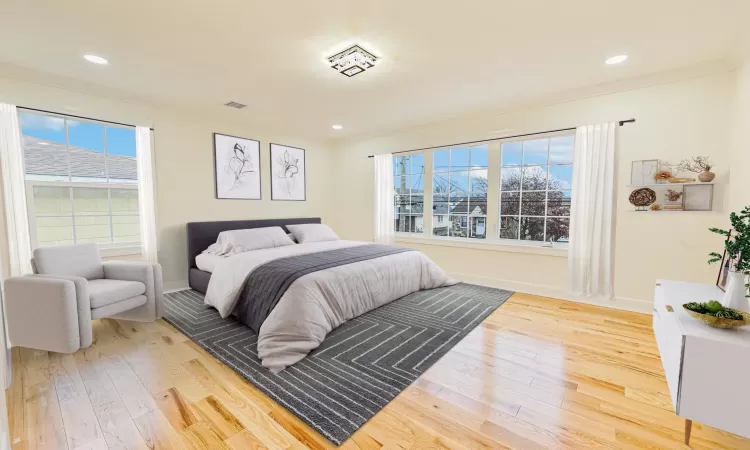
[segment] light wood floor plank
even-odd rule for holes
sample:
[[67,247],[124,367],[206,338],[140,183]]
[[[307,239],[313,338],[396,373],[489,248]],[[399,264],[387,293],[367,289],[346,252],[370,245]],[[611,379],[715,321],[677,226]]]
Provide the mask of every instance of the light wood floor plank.
[[26,436],[25,413],[24,376],[24,365],[21,359],[21,348],[15,347],[11,350],[12,372],[11,376],[12,384],[6,391],[6,403],[8,419],[9,435],[12,450],[24,450],[28,449],[28,441]]
[[152,450],[177,450],[184,447],[180,437],[163,414],[161,410],[157,409],[134,419],[136,425],[148,448]]
[[82,350],[75,353],[75,359],[78,370],[92,405],[98,406],[116,401],[121,399],[104,367],[104,361],[99,348],[93,346]]
[[88,443],[103,436],[91,403],[88,397],[80,396],[60,402],[60,409],[62,413],[62,420],[67,438],[68,447],[72,449]]
[[208,424],[222,440],[226,440],[243,430],[243,426],[237,418],[223,406],[217,398],[212,395],[192,405],[193,408],[197,413],[201,420],[208,423]]
[[109,450],[105,439],[102,437],[81,446],[77,447],[71,450]]
[[49,380],[25,388],[25,403],[24,407],[25,415],[24,421],[26,429],[25,440],[28,449],[67,449],[66,432],[63,422],[63,418],[53,383]]
[[[447,448],[452,449],[504,448],[525,449],[687,449],[682,442],[684,420],[674,414],[651,326],[651,316],[521,294],[515,295],[367,423],[339,448],[347,450]],[[98,450],[108,448],[191,449],[329,449],[337,447],[166,322],[142,323],[108,319],[93,322],[95,343],[71,356],[18,348],[12,350],[14,385],[6,392],[12,449]],[[750,449],[750,441],[695,422],[691,442],[691,449]]]
[[183,398],[178,390],[174,388],[170,388],[169,390],[155,395],[156,402],[159,408],[165,417],[175,430],[181,431],[197,423],[198,420],[192,408],[187,401]]
[[119,394],[131,417],[135,418],[157,409],[157,405],[153,398],[145,388],[138,378],[124,359],[118,356],[108,357],[104,367]]
[[118,399],[117,401],[94,407],[95,413],[107,444],[110,449],[127,450],[145,450],[146,446],[135,424],[123,402]]
[[183,441],[190,449],[206,449],[225,450],[229,448],[226,445],[212,428],[206,422],[199,422],[189,427],[182,431]]

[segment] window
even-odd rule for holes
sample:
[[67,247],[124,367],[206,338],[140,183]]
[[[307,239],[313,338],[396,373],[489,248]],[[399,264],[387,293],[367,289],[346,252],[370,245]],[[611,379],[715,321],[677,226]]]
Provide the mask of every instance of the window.
[[420,154],[402,156],[393,158],[395,217],[395,232],[412,233],[422,233],[424,228],[423,216],[424,212],[424,155]]
[[94,242],[106,247],[137,246],[140,242],[135,128],[121,127],[59,115],[39,114],[22,110],[20,119],[24,150],[25,173],[30,230],[33,247],[89,242]]
[[569,221],[571,201],[572,167],[574,136],[568,135],[548,138],[506,143],[501,145],[501,171],[499,239],[567,243],[569,234]]
[[488,171],[488,144],[477,146],[433,151],[432,195],[433,203],[433,212],[432,235],[443,236],[482,239],[486,239]]

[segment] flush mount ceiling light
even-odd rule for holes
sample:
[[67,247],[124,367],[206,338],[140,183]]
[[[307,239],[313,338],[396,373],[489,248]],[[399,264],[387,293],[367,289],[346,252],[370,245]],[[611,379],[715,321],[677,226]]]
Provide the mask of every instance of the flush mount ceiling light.
[[84,59],[95,64],[104,65],[108,64],[108,61],[104,58],[96,55],[90,54],[86,54],[85,56],[84,54]]
[[241,109],[246,107],[247,105],[238,102],[232,101],[229,102],[224,104],[224,106],[233,107],[231,108]]
[[354,45],[345,50],[327,58],[331,67],[347,77],[352,77],[367,70],[372,68],[379,59],[379,58],[358,45]]
[[332,128],[335,130],[340,130],[344,127],[343,126],[339,124],[334,124],[336,125],[332,125]]
[[619,64],[627,60],[628,59],[628,55],[616,55],[618,56],[613,56],[605,60],[606,65],[612,65]]

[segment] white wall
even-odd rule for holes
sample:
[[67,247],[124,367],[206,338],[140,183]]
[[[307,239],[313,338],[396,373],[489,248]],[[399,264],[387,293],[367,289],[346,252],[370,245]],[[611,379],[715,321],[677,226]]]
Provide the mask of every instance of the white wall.
[[[372,161],[367,155],[497,137],[491,131],[506,129],[505,135],[509,135],[631,118],[636,118],[638,122],[621,128],[618,160],[619,170],[617,201],[615,265],[615,302],[608,305],[650,312],[654,281],[660,278],[714,283],[717,269],[706,265],[707,253],[721,248],[721,239],[707,231],[707,227],[727,225],[726,184],[717,187],[713,212],[635,213],[627,200],[631,161],[638,159],[659,159],[676,162],[689,156],[708,155],[716,164],[717,182],[727,184],[730,162],[730,107],[735,85],[735,74],[722,66],[713,70],[672,74],[667,77],[639,80],[640,86],[627,88],[620,83],[618,92],[599,94],[589,98],[495,114],[481,114],[381,136],[348,139],[337,144],[334,150],[335,191],[337,208],[330,212],[330,221],[344,238],[372,239]],[[562,298],[572,298],[567,291],[567,260],[565,254],[536,254],[454,247],[430,244],[413,244],[451,273],[466,281]],[[490,217],[487,229],[494,229],[498,218]]]
[[[321,217],[327,201],[330,153],[324,144],[294,136],[294,130],[286,130],[282,133],[254,128],[238,121],[234,122],[220,118],[206,117],[74,91],[43,84],[36,84],[3,77],[0,72],[0,102],[70,114],[137,125],[153,126],[154,132],[157,201],[156,205],[159,248],[159,261],[164,267],[165,289],[187,285],[187,273],[185,223],[195,221],[290,217]],[[214,193],[213,132],[250,138],[261,141],[262,200],[217,200]],[[270,201],[269,142],[281,143],[306,149],[307,202]],[[7,265],[7,243],[4,237],[0,242],[0,256]],[[5,237],[5,223],[0,220],[0,234]],[[66,107],[76,107],[74,112],[67,111]],[[4,265],[4,274],[9,272]]]
[[750,166],[750,58],[737,70],[736,85],[736,92],[734,106],[731,165],[738,168],[732,180],[731,189],[731,210],[737,211],[746,206],[750,206],[750,177],[747,171]]

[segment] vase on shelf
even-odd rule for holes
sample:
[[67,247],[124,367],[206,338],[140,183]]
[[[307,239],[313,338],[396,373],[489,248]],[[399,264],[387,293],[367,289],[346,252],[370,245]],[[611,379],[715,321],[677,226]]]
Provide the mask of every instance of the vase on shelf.
[[750,304],[745,296],[747,291],[745,285],[745,274],[741,272],[730,271],[727,275],[727,282],[724,296],[722,299],[721,304],[725,307],[745,312],[750,312]]
[[715,177],[715,173],[707,170],[698,174],[698,179],[702,182],[711,182],[713,181]]

